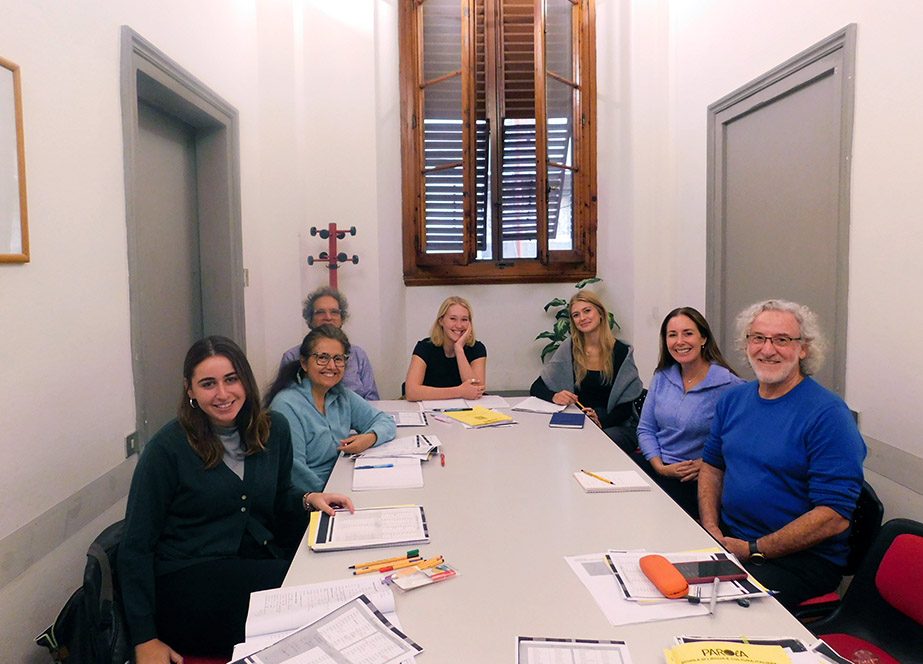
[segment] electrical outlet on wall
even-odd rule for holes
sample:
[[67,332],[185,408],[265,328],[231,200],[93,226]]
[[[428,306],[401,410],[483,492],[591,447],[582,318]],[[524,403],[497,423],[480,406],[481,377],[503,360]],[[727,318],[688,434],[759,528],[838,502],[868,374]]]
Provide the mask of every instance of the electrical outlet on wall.
[[139,437],[137,432],[133,432],[126,437],[126,458],[138,453],[139,451]]

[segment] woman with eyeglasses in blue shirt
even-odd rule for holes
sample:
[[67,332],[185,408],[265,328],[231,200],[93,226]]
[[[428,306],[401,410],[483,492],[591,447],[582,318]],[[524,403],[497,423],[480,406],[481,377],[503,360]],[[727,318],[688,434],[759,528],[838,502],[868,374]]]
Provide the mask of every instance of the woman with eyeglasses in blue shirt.
[[[266,401],[270,409],[281,414],[288,420],[292,432],[293,455],[292,481],[295,486],[306,491],[322,491],[340,453],[356,454],[376,444],[394,439],[396,432],[395,423],[391,417],[375,408],[353,391],[340,385],[349,359],[350,344],[344,332],[333,325],[321,325],[310,332],[304,339],[299,351],[299,358],[284,365],[268,391]],[[350,436],[351,429],[359,433]]]

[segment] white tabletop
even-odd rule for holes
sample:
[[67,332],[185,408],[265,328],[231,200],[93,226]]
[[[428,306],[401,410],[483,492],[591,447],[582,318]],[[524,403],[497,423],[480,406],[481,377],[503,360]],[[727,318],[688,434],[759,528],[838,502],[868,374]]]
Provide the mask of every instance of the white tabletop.
[[[431,541],[420,549],[424,558],[442,554],[461,576],[404,594],[395,589],[398,615],[406,633],[425,648],[418,661],[433,664],[515,662],[514,646],[517,635],[626,640],[635,664],[664,662],[663,650],[672,646],[672,637],[681,634],[709,635],[792,636],[812,641],[812,635],[772,598],[757,599],[747,609],[729,601],[719,604],[714,615],[612,627],[563,557],[618,549],[642,549],[667,552],[715,547],[715,542],[656,486],[645,492],[586,494],[571,475],[578,470],[625,470],[638,468],[621,450],[589,422],[583,430],[548,428],[550,416],[512,411],[516,426],[473,430],[431,419],[428,427],[401,427],[397,435],[434,434],[442,441],[447,463],[442,467],[437,456],[424,464],[425,488],[351,493],[352,460],[339,459],[326,489],[351,496],[357,507],[418,503],[424,505]],[[283,585],[293,585],[345,578],[350,564],[402,554],[411,546],[356,551],[314,553],[303,541]],[[383,410],[413,410],[417,404],[397,401],[375,404]]]

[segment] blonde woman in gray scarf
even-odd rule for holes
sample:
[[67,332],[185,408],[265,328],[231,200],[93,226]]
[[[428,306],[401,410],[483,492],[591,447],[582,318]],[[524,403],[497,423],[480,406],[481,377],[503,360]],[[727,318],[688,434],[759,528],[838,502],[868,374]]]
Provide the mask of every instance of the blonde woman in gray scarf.
[[591,291],[581,290],[569,301],[571,337],[563,342],[543,368],[540,376],[531,387],[531,395],[562,405],[575,404],[622,449],[629,454],[638,448],[636,429],[637,419],[633,401],[641,395],[643,386],[633,359],[631,347],[615,338],[608,324],[608,312],[599,297]]

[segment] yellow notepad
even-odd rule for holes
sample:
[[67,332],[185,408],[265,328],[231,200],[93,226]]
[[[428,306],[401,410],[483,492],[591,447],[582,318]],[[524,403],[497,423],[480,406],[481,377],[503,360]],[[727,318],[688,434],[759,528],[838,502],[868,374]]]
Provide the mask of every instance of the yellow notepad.
[[493,410],[479,406],[475,406],[470,410],[446,412],[443,414],[472,427],[477,427],[490,426],[507,422],[512,422],[513,418]]

